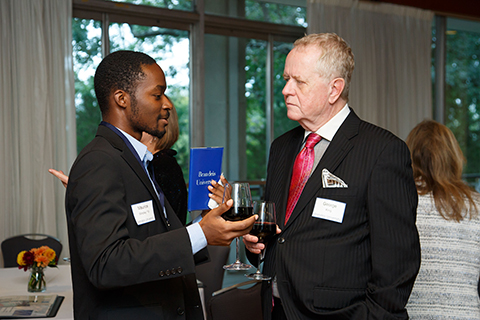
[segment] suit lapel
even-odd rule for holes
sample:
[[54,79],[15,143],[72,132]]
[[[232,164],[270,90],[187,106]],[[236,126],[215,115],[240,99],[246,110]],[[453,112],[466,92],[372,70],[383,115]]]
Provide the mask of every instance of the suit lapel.
[[270,156],[280,159],[280,165],[272,172],[273,176],[266,179],[270,180],[271,178],[273,183],[269,182],[274,189],[278,189],[275,193],[279,195],[274,198],[281,199],[281,202],[278,201],[275,203],[277,215],[277,223],[279,226],[283,226],[288,198],[290,182],[292,174],[294,162],[297,155],[300,150],[304,136],[304,129],[299,126],[293,130],[291,135],[289,135],[289,140],[285,141],[281,147],[275,154]]
[[121,152],[121,156],[134,172],[148,190],[151,195],[153,200],[156,204],[159,211],[156,217],[161,219],[164,222],[165,226],[168,226],[165,216],[161,210],[162,206],[154,189],[151,182],[144,169],[135,156],[126,145],[124,141],[114,132],[106,126],[100,125],[97,131],[97,135],[105,138],[113,147]]
[[[313,173],[308,180],[300,197],[285,228],[289,226],[303,210],[308,203],[314,198],[315,198],[320,189],[323,188],[322,179],[322,170],[325,168],[332,173],[334,172],[342,161],[354,146],[351,140],[358,132],[358,128],[361,121],[351,108],[350,113],[333,138]],[[292,163],[292,169],[290,172],[294,169]]]

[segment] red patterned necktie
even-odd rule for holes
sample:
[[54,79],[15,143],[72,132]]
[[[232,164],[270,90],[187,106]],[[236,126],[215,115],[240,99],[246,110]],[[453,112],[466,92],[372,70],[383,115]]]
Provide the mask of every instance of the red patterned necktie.
[[297,156],[294,164],[292,177],[289,190],[289,194],[285,219],[285,224],[286,224],[298,200],[309,177],[314,163],[314,146],[321,140],[321,136],[315,133],[311,133],[308,137],[304,147],[301,151]]

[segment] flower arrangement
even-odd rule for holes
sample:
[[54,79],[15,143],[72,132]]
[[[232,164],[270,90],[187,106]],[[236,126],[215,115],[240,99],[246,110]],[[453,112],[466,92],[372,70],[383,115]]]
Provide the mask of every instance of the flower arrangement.
[[47,267],[57,267],[58,258],[57,257],[55,251],[47,246],[43,246],[38,248],[33,248],[28,251],[22,251],[18,254],[17,258],[17,262],[19,266],[18,269],[24,269],[24,272],[31,268],[31,274],[30,279],[28,285],[28,292],[42,292],[46,290],[46,285],[43,270]]
[[22,251],[18,254],[17,258],[18,268],[21,269],[23,268],[25,272],[30,268],[35,269],[49,267],[57,267],[57,259],[55,251],[47,246],[43,246],[39,248],[33,248],[28,251]]

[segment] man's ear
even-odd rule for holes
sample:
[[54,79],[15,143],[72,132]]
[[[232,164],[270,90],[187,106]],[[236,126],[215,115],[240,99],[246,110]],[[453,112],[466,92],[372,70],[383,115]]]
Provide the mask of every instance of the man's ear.
[[342,93],[345,86],[345,80],[342,78],[336,78],[330,82],[329,87],[330,91],[329,98],[329,102],[330,104],[334,104],[340,97]]
[[115,90],[113,96],[115,103],[120,107],[124,109],[129,105],[130,101],[130,97],[128,93],[123,90],[117,89],[119,90]]

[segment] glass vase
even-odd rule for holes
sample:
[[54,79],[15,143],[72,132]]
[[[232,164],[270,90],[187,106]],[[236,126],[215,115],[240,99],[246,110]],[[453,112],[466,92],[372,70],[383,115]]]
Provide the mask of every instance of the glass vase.
[[28,284],[28,292],[45,292],[46,290],[46,283],[45,279],[44,270],[43,268],[32,268],[31,271],[30,278]]

